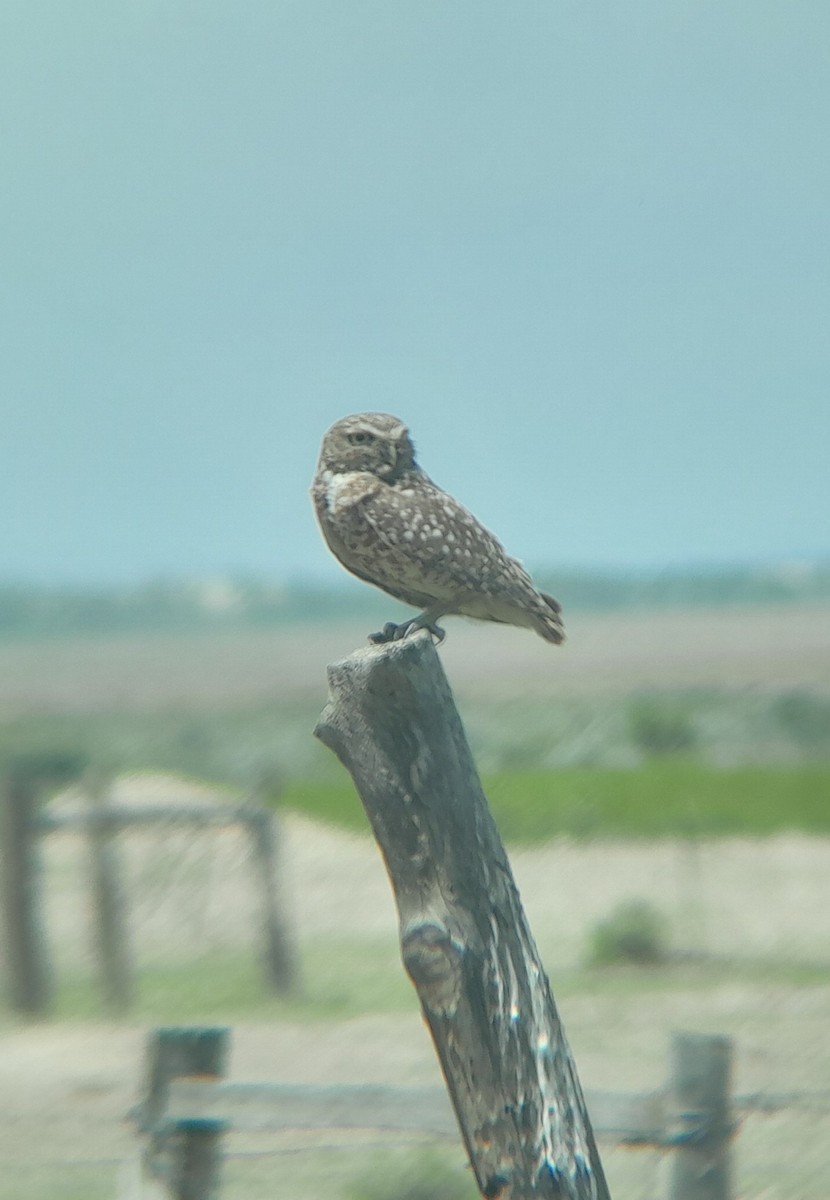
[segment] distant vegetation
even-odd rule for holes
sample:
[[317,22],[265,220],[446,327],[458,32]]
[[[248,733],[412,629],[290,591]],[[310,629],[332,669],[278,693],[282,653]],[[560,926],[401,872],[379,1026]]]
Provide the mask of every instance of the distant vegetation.
[[[609,770],[626,802],[626,832],[632,833],[641,806],[648,812],[644,834],[669,811],[667,799],[650,790],[663,767],[670,773],[673,801],[686,764],[698,764],[704,780],[730,777],[728,767],[756,767],[770,782],[761,781],[757,798],[751,786],[740,784],[740,803],[756,806],[773,786],[772,808],[781,803],[781,820],[799,816],[785,787],[802,787],[789,768],[830,763],[830,697],[799,692],[760,694],[673,691],[616,697],[566,697],[545,702],[465,698],[460,707],[476,763],[483,774],[504,781],[516,772],[526,790],[530,777],[565,780],[575,805],[561,832],[614,828],[616,819],[596,798],[587,782],[576,791],[570,785],[578,778],[601,780]],[[117,772],[168,770],[245,789],[274,774],[314,797],[314,789],[344,777],[335,757],[310,735],[320,711],[321,699],[315,694],[304,700],[198,709],[169,705],[141,710],[19,712],[0,720],[0,770],[48,756],[82,760]],[[524,837],[522,806],[512,811],[504,811],[513,836]],[[705,783],[695,786],[696,803],[719,805],[718,794]],[[830,833],[830,771],[818,803],[826,810],[826,831]],[[331,791],[334,818],[341,803],[342,791]],[[547,782],[537,798],[541,810],[547,808]],[[545,818],[538,829],[541,836],[552,831]]]
[[[676,760],[646,762],[638,769],[574,768],[543,772],[515,771],[484,778],[484,788],[502,835],[511,843],[533,845],[560,835],[581,839],[595,838],[716,837],[734,835],[764,836],[787,831],[830,835],[830,766],[823,764],[788,767],[745,767],[722,769]],[[366,829],[366,819],[354,789],[348,782],[321,782],[290,784],[282,798],[282,804],[316,819],[356,829]]]
[[[797,691],[764,694],[677,690],[633,693],[627,696],[561,697],[539,703],[531,697],[502,703],[498,696],[465,697],[459,704],[478,769],[487,776],[505,778],[516,771],[526,780],[530,771],[548,779],[551,772],[620,770],[620,792],[635,806],[627,810],[630,821],[639,806],[638,796],[627,796],[643,766],[653,779],[663,765],[671,772],[679,761],[728,775],[729,767],[785,768],[783,779],[793,781],[786,768],[830,761],[830,697]],[[311,734],[323,700],[315,693],[293,701],[217,705],[201,709],[168,703],[143,709],[113,708],[100,711],[23,711],[0,718],[0,770],[57,755],[67,761],[78,759],[115,771],[169,770],[245,789],[274,774],[286,781],[307,781],[309,788],[342,778],[342,770],[334,757]],[[593,824],[594,800],[581,788],[584,799],[565,832]],[[830,773],[823,802],[830,833]],[[751,788],[742,791],[742,803],[756,803]],[[779,795],[785,814],[794,813],[788,797]],[[655,796],[653,822],[666,807]],[[337,807],[341,795],[334,790],[332,803]],[[518,809],[505,819],[521,819]]]
[[352,1184],[347,1193],[349,1200],[475,1200],[480,1194],[470,1178],[470,1172],[459,1166],[458,1156],[428,1146],[404,1153],[391,1151],[376,1157],[366,1172]]
[[[131,587],[44,587],[10,584],[0,585],[0,637],[9,637],[111,632],[166,631],[267,626],[370,615],[379,609],[376,592],[345,580],[336,586],[276,583],[252,579],[219,578],[187,581],[157,581]],[[571,611],[608,611],[618,609],[822,602],[830,600],[830,562],[815,564],[788,564],[758,568],[668,570],[659,572],[593,572],[561,570],[540,578]]]
[[365,611],[366,600],[359,590],[335,589],[299,585],[281,586],[263,581],[222,579],[153,582],[131,587],[38,587],[26,585],[0,585],[0,637],[72,635],[90,633],[181,632],[217,628],[248,628],[355,615]]
[[[506,838],[527,844],[557,835],[639,837],[777,832],[788,828],[830,835],[830,695],[810,687],[726,688],[640,688],[635,670],[628,693],[500,695],[499,690],[463,693],[459,705],[477,764],[488,781],[488,794]],[[322,703],[322,681],[295,695],[218,695],[211,703],[192,704],[179,697],[176,684],[141,703],[85,704],[82,668],[76,688],[44,702],[14,701],[0,716],[0,772],[85,762],[116,772],[169,769],[246,790],[277,774],[285,784],[283,802],[313,816],[365,829],[365,819],[336,759],[310,735]],[[252,581],[215,580],[201,583],[161,583],[117,590],[0,587],[0,633],[11,679],[23,660],[43,674],[77,638],[83,663],[87,635],[111,634],[115,650],[138,642],[138,653],[128,659],[124,696],[129,697],[130,673],[141,661],[143,635],[162,632],[172,662],[178,641],[215,641],[211,630],[247,630],[328,619],[386,619],[390,602],[376,591],[345,581],[341,588],[283,587]],[[560,574],[550,583],[570,611],[706,605],[830,603],[830,565],[799,569],[666,574],[659,576]],[[117,654],[110,669],[125,670]],[[143,672],[160,670],[157,658]]]
[[631,964],[639,966],[651,966],[666,961],[669,955],[666,919],[652,904],[641,900],[628,900],[619,904],[606,920],[599,922],[592,931],[588,956],[589,964],[595,966],[609,966],[617,964]]

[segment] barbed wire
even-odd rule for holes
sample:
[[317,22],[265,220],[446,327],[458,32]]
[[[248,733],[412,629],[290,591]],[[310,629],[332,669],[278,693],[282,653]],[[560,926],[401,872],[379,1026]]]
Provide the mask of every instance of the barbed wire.
[[794,1108],[803,1108],[820,1109],[825,1106],[823,1110],[830,1114],[830,1089],[803,1092],[769,1093],[762,1091],[734,1096],[732,1100],[733,1107],[743,1112],[760,1114],[771,1113]]
[[[430,1131],[414,1131],[405,1137],[385,1137],[368,1141],[352,1137],[302,1146],[278,1146],[259,1149],[225,1149],[222,1157],[226,1160],[239,1160],[297,1156],[309,1153],[338,1153],[351,1149],[361,1151],[404,1148],[428,1141],[449,1140],[446,1136]],[[761,1116],[793,1109],[808,1108],[830,1116],[830,1088],[816,1091],[773,1093],[768,1094],[760,1092],[733,1097],[733,1107],[748,1114]],[[135,1156],[126,1157],[29,1159],[4,1159],[4,1169],[116,1168],[130,1165]],[[315,1133],[320,1131],[319,1126],[299,1125],[278,1132]],[[618,1143],[609,1137],[600,1139],[611,1149],[617,1147],[628,1150],[641,1148],[636,1145]],[[246,1136],[277,1137],[277,1131],[269,1130],[258,1131],[245,1130]],[[383,1132],[383,1126],[365,1126],[365,1131]],[[360,1133],[361,1129],[353,1129],[350,1134]],[[642,1150],[655,1149],[644,1144]]]

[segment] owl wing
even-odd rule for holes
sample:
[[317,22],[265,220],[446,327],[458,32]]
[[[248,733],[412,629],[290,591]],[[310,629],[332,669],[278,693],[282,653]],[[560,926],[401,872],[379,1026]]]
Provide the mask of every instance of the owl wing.
[[397,571],[398,587],[389,581],[380,584],[390,593],[413,604],[502,623],[528,626],[554,644],[565,640],[558,601],[538,590],[521,562],[509,556],[499,540],[465,508],[421,474],[416,487],[388,487],[378,489],[361,505],[365,519],[389,550],[388,565]]
[[534,589],[530,577],[518,561],[509,557],[498,539],[455,499],[422,474],[415,480],[392,486],[382,486],[366,496],[358,506],[361,516],[388,557],[389,565],[407,577],[417,574],[424,584],[430,583],[430,595],[451,597],[463,592],[500,593],[508,586]]

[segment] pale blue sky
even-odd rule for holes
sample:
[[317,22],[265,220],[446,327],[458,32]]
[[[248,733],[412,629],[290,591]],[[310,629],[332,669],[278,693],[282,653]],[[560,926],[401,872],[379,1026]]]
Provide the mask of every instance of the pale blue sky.
[[478,513],[519,557],[534,565],[649,566],[826,557],[830,551],[830,8],[826,1],[577,0],[495,3],[485,0],[248,0],[242,5],[205,0],[6,0],[0,13],[1,280],[0,580],[131,581],[154,575],[249,574],[336,577],[313,523],[307,493],[322,431],[341,414],[366,408],[392,411],[409,421],[426,470]]

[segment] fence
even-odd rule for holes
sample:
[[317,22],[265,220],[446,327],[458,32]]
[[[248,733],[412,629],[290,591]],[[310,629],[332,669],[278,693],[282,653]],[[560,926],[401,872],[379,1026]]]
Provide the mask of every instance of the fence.
[[[370,1130],[412,1133],[458,1139],[458,1125],[444,1088],[365,1085],[335,1086],[229,1082],[226,1078],[230,1031],[223,1028],[172,1028],[155,1030],[148,1039],[145,1093],[131,1115],[142,1140],[139,1165],[130,1194],[131,1200],[153,1200],[163,1197],[209,1200],[217,1194],[223,1136],[232,1129],[269,1133],[291,1130]],[[660,1091],[639,1094],[588,1090],[586,1100],[594,1131],[603,1140],[632,1147],[656,1147],[673,1153],[669,1200],[731,1200],[731,1143],[738,1127],[736,1113],[774,1107],[774,1099],[729,1094],[733,1046],[729,1037],[676,1033],[671,1042],[668,1082]]]
[[123,888],[118,836],[131,829],[148,828],[217,829],[241,825],[250,839],[253,876],[259,893],[261,958],[266,986],[279,994],[297,990],[297,961],[288,925],[279,903],[277,886],[277,831],[275,814],[255,799],[236,805],[173,806],[162,804],[129,807],[112,805],[108,780],[89,772],[81,785],[86,807],[74,812],[51,811],[42,804],[43,778],[38,768],[9,772],[0,789],[0,852],[2,856],[2,917],[7,951],[10,1005],[18,1012],[40,1016],[51,1009],[54,990],[53,972],[42,915],[43,906],[40,843],[44,837],[64,831],[88,836],[90,900],[92,930],[104,998],[110,1013],[127,1012],[135,997],[135,969],[130,948],[128,904]]

